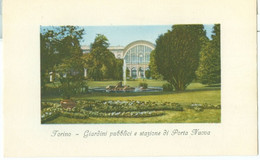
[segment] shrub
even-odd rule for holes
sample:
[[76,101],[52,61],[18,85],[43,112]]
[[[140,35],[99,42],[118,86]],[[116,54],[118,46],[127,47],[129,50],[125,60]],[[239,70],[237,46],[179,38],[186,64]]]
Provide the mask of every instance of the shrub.
[[62,91],[61,93],[61,87],[46,87],[42,89],[41,92],[41,96],[56,96],[61,95]]
[[149,79],[150,79],[151,75],[151,70],[146,70],[145,73],[146,78]]
[[167,83],[163,84],[162,88],[163,86],[163,91],[173,91],[173,87],[172,84],[168,83]]
[[[67,88],[63,86],[53,87],[46,87],[41,90],[41,96],[63,96],[63,98],[69,98],[65,96],[67,95],[65,94],[73,94],[78,95],[83,94],[87,94],[89,90],[89,88],[87,84],[85,84],[80,87],[76,88],[71,88],[70,90]],[[69,93],[64,93],[67,92]]]
[[141,88],[146,89],[148,88],[148,84],[144,82],[140,82],[139,85],[139,87],[143,87]]
[[46,109],[44,108],[49,108],[53,106],[53,103],[49,102],[42,102],[41,105],[41,110]]

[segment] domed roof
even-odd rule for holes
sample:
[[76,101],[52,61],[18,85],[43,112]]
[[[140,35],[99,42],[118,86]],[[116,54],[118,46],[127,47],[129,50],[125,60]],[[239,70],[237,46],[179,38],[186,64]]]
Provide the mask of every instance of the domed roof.
[[124,50],[124,56],[125,54],[128,50],[134,46],[139,45],[144,45],[149,47],[153,49],[155,48],[155,45],[152,43],[148,41],[142,40],[139,40],[132,42],[125,47]]

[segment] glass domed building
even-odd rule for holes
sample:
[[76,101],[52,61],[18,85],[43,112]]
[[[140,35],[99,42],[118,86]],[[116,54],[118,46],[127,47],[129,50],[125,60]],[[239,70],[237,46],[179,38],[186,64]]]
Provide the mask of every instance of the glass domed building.
[[135,41],[127,45],[124,49],[123,54],[123,58],[125,62],[126,68],[127,69],[129,69],[130,73],[130,77],[135,78],[146,78],[145,75],[145,71],[149,69],[150,55],[151,51],[155,48],[155,45],[150,42],[141,40],[137,41]]
[[[134,79],[139,78],[146,78],[145,73],[146,70],[149,70],[150,56],[151,51],[155,48],[154,44],[148,41],[142,40],[139,40],[132,42],[125,47],[121,46],[111,46],[107,48],[114,54],[116,58],[125,60],[124,61],[124,74],[128,68],[129,72],[130,70],[130,74],[129,76]],[[82,46],[83,53],[86,54],[90,52],[90,50],[89,46]],[[85,76],[87,75],[86,70],[84,74]]]

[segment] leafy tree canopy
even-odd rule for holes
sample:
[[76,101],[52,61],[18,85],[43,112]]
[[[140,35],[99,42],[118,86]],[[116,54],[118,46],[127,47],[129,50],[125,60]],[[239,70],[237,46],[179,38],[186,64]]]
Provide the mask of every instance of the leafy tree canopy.
[[75,93],[83,84],[83,79],[84,61],[82,58],[83,53],[80,46],[80,42],[84,33],[84,29],[78,27],[72,26],[63,26],[59,27],[56,27],[52,30],[47,28],[47,31],[41,33],[41,67],[42,85],[43,91],[49,75],[49,72],[52,72],[53,77],[54,77],[60,81],[62,86],[63,91],[65,97],[69,98],[71,94]]
[[106,36],[101,34],[97,34],[96,39],[95,37],[94,43],[91,44],[91,51],[97,48],[101,48],[106,49],[109,47],[109,43],[107,38]]
[[152,77],[154,79],[163,79],[163,76],[158,72],[158,68],[155,62],[155,50],[153,50],[150,54],[150,61],[149,65],[150,71],[150,77]]
[[186,89],[186,88],[192,81],[195,77],[195,71],[197,70],[199,63],[199,55],[201,48],[203,40],[207,36],[203,29],[203,25],[173,25],[171,30],[164,34],[159,36],[156,41],[155,56],[154,54],[155,61],[158,71],[164,78],[166,80],[174,86],[176,91],[181,91]]
[[108,39],[103,35],[98,33],[94,41],[91,45],[91,49],[90,54],[88,54],[85,58],[87,63],[88,73],[88,77],[93,79],[96,80],[101,80],[110,79],[117,80],[121,80],[123,75],[122,67],[123,65],[123,61],[121,60],[116,59],[113,53],[108,49],[109,45]]
[[207,41],[203,47],[201,51],[200,64],[198,69],[196,73],[199,80],[204,84],[213,84],[220,83],[221,79],[221,73],[220,50],[220,25],[215,23],[212,38],[212,40]]

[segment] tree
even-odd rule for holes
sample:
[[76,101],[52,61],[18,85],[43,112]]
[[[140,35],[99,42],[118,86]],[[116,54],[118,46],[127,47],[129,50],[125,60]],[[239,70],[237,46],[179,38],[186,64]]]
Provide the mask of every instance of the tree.
[[150,79],[151,75],[151,71],[152,70],[149,69],[145,70],[145,75],[147,79]]
[[81,88],[85,86],[84,75],[84,64],[85,62],[82,57],[83,56],[83,52],[80,45],[80,41],[84,32],[83,31],[85,30],[78,30],[78,28],[71,26],[65,26],[67,27],[62,27],[62,29],[61,34],[65,36],[64,38],[60,40],[59,47],[59,53],[63,55],[64,55],[64,57],[61,64],[57,65],[56,69],[59,74],[59,81],[61,82],[61,86],[63,93],[64,98],[69,99],[71,95],[76,94],[80,91]]
[[56,68],[56,72],[60,73],[59,74],[59,80],[61,83],[61,88],[63,96],[66,99],[70,99],[71,96],[75,94],[78,94],[81,90],[86,84],[86,83],[84,80],[84,67],[83,69],[84,64],[84,60],[78,57],[73,57],[65,59],[64,59],[62,64],[58,65]]
[[[42,91],[45,91],[46,87],[46,85],[49,81],[49,74],[54,71],[54,66],[60,63],[60,58],[61,58],[59,54],[57,54],[57,46],[59,42],[58,43],[57,35],[59,35],[52,30],[49,30],[44,33],[41,33],[40,36],[40,53],[41,75],[41,87]],[[55,76],[55,72],[51,75]],[[55,79],[55,77],[52,78]]]
[[206,37],[205,31],[203,29],[203,25],[173,25],[171,31],[169,30],[166,34],[160,35],[156,41],[155,56],[154,54],[155,63],[157,67],[159,73],[163,75],[164,79],[173,85],[176,91],[181,91],[185,90],[188,85],[190,84],[195,77],[195,71],[197,70],[199,63],[199,55],[201,48],[202,43],[202,39]]
[[[70,98],[70,96],[78,91],[84,84],[83,78],[84,74],[83,75],[84,69],[84,61],[82,58],[83,53],[80,46],[80,41],[84,32],[84,30],[78,27],[70,26],[60,26],[62,27],[57,27],[44,33],[41,33],[41,71],[43,76],[42,79],[43,82],[44,77],[48,77],[48,74],[51,70],[53,73],[53,75],[57,75],[58,82],[60,81],[63,94],[64,98]],[[44,85],[46,84],[41,84]]]
[[109,43],[107,38],[106,36],[101,34],[97,34],[97,36],[95,38],[94,43],[91,44],[91,51],[97,48],[101,48],[106,49],[109,47]]
[[130,78],[130,71],[128,67],[126,69],[126,77],[129,78]]
[[221,69],[220,64],[221,66],[220,59],[220,26],[219,24],[215,24],[214,27],[212,38],[212,40],[206,42],[201,51],[200,63],[199,67],[196,73],[199,80],[204,84],[213,84],[220,83],[221,79]]
[[150,71],[150,77],[152,77],[154,79],[163,79],[163,76],[158,72],[158,68],[156,64],[155,63],[155,50],[153,50],[150,54],[150,61],[149,65]]
[[123,61],[121,60],[117,60],[112,52],[108,49],[109,45],[108,39],[103,35],[99,34],[98,33],[94,41],[91,45],[91,51],[89,55],[90,56],[86,56],[87,65],[88,67],[88,71],[89,77],[95,79],[93,80],[97,80],[112,79],[121,80],[123,75],[122,67],[123,65]]
[[115,74],[113,78],[115,80],[123,80],[123,60],[121,59],[115,59],[115,65],[114,74]]

